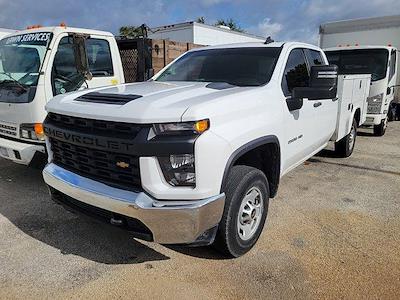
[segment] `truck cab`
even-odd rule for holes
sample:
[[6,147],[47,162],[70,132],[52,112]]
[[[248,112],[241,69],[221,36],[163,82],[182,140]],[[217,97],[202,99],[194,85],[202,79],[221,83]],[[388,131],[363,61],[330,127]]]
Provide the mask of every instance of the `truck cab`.
[[117,43],[111,33],[100,31],[67,27],[63,24],[55,27],[36,27],[10,34],[0,41],[0,156],[21,164],[30,165],[40,164],[46,156],[43,129],[42,123],[46,115],[44,107],[49,100],[57,95],[84,89],[110,85],[124,83],[123,71]]
[[397,74],[397,49],[393,47],[379,46],[344,46],[324,49],[329,62],[338,66],[339,74],[371,74],[371,85],[368,99],[367,118],[364,125],[373,126],[375,135],[380,136],[384,135],[387,126],[388,118],[390,112],[391,105],[395,97],[395,89]]

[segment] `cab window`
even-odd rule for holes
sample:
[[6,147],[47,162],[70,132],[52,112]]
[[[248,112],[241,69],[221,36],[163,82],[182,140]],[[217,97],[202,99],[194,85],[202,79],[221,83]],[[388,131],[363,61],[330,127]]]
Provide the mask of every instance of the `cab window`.
[[309,64],[310,66],[325,65],[325,63],[322,56],[320,51],[309,49],[305,49],[305,53]]
[[[76,58],[74,48],[73,39],[70,35],[62,38],[59,43],[57,51],[54,59],[52,73],[52,82],[53,94],[56,95],[78,90],[85,81],[82,74],[79,73],[76,67]],[[85,45],[90,71],[94,77],[113,76],[114,74],[110,48],[108,41],[101,39],[87,38]]]
[[88,58],[89,66],[90,71],[94,77],[109,76],[113,76],[114,74],[111,55],[110,47],[108,41],[101,39],[94,39],[90,38],[86,40],[86,50]]
[[291,51],[291,52],[288,58],[284,72],[281,85],[284,95],[287,97],[291,95],[293,88],[298,87],[305,87],[309,86],[309,82],[310,78],[308,70],[304,53],[302,49],[295,49]]
[[397,59],[396,55],[396,51],[392,50],[390,59],[390,63],[389,78],[389,82],[392,79],[396,71],[396,59]]
[[78,71],[76,67],[74,47],[73,41],[72,37],[63,37],[60,41],[54,60],[53,64],[52,73],[52,80],[53,94],[55,95],[62,94],[68,92],[77,90],[84,82],[83,77]]

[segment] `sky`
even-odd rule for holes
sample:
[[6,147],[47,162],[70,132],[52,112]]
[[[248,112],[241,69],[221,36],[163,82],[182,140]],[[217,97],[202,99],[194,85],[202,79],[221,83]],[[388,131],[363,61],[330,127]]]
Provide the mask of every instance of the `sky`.
[[332,1],[316,0],[166,0],[141,1],[137,0],[99,0],[95,1],[61,0],[0,0],[0,27],[14,29],[23,29],[32,24],[39,24],[45,26],[56,25],[64,21],[68,26],[90,28],[110,31],[117,35],[120,26],[145,24],[151,27],[194,20],[198,17],[203,16],[208,24],[213,24],[219,19],[233,18],[247,32],[266,37],[271,35],[274,40],[285,41],[292,40],[317,43],[318,35],[318,27],[321,23],[338,20],[400,14],[400,0],[336,0]]

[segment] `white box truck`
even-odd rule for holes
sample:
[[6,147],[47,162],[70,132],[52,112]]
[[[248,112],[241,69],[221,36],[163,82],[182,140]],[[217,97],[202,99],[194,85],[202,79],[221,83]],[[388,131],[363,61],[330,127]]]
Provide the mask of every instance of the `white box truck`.
[[396,86],[400,84],[400,76],[398,70],[398,52],[397,50],[400,46],[400,15],[374,18],[341,21],[323,24],[320,27],[320,47],[324,49],[330,63],[338,65],[340,74],[363,74],[368,73],[372,75],[370,94],[368,100],[368,113],[366,125],[373,125],[375,135],[384,135],[388,120],[394,119],[400,98],[400,89]]
[[[44,108],[47,102],[56,95],[86,88],[91,88],[116,84],[124,82],[123,68],[116,40],[111,33],[100,31],[70,27],[60,24],[60,26],[50,27],[42,27],[38,26],[9,34],[0,41],[0,156],[18,163],[28,165],[42,165],[46,158],[44,137],[42,123],[46,115]],[[85,72],[85,68],[90,70]]]

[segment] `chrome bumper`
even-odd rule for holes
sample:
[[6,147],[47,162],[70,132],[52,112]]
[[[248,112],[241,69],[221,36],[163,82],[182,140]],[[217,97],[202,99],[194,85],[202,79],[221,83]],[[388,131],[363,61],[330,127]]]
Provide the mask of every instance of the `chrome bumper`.
[[155,242],[166,244],[187,244],[195,242],[200,236],[208,230],[216,226],[220,221],[223,213],[225,198],[224,194],[201,200],[159,201],[142,192],[137,193],[116,188],[111,187],[102,183],[80,176],[72,172],[66,170],[50,162],[43,171],[44,180],[48,185],[66,195],[84,203],[126,216],[140,220],[152,233]]

